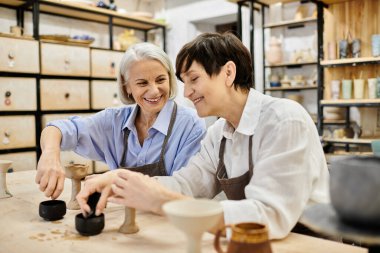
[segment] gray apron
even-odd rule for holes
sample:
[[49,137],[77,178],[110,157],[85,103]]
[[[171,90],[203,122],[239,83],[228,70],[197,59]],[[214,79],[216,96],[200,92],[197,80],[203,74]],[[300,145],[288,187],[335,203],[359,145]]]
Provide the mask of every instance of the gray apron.
[[249,140],[249,170],[241,176],[233,178],[228,178],[224,162],[224,155],[226,140],[224,136],[222,140],[219,151],[219,163],[217,168],[216,177],[217,188],[223,190],[229,200],[241,200],[246,198],[244,191],[245,186],[248,185],[253,175],[253,168],[254,170],[252,155],[252,141],[253,135]]
[[141,166],[135,167],[126,167],[126,163],[125,163],[127,151],[128,151],[128,139],[130,131],[127,127],[125,130],[124,137],[124,150],[121,162],[121,166],[120,169],[127,169],[132,171],[139,172],[145,175],[147,175],[151,177],[156,176],[167,176],[167,172],[166,171],[164,157],[167,143],[171,135],[173,127],[176,117],[177,110],[177,106],[175,102],[174,101],[174,105],[169,125],[168,131],[163,143],[160,155],[160,158],[158,162]]

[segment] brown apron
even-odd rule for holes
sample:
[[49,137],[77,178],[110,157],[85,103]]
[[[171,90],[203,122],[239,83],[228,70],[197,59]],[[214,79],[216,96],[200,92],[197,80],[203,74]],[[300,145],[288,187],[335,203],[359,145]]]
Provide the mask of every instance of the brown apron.
[[171,117],[167,134],[164,140],[163,145],[161,150],[160,159],[158,162],[141,166],[135,167],[126,167],[126,163],[125,163],[127,151],[128,151],[128,139],[130,131],[127,127],[125,130],[124,139],[124,150],[121,162],[121,169],[126,169],[137,172],[147,175],[151,177],[156,176],[167,176],[167,170],[166,172],[164,157],[167,143],[171,135],[171,134],[176,117],[177,110],[177,106],[175,102],[174,101],[174,105]]
[[219,152],[219,163],[217,168],[216,177],[217,187],[223,191],[226,195],[229,200],[241,200],[246,198],[244,191],[246,185],[248,185],[250,180],[253,175],[253,168],[254,170],[252,155],[252,141],[253,135],[249,140],[249,170],[241,176],[233,178],[228,178],[224,162],[224,155],[226,140],[225,136],[222,139]]

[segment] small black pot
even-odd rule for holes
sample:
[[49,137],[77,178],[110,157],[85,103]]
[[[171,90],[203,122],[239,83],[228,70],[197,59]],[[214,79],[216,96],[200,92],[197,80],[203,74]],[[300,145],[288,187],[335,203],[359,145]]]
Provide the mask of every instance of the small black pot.
[[103,229],[105,225],[104,218],[104,214],[97,216],[94,215],[87,218],[84,217],[82,213],[79,214],[75,216],[75,226],[77,231],[82,235],[87,236],[91,236],[99,234]]
[[40,203],[39,208],[39,216],[48,221],[53,221],[58,220],[63,218],[63,217],[66,213],[66,205],[64,201],[60,200],[47,200],[49,201],[44,201]]

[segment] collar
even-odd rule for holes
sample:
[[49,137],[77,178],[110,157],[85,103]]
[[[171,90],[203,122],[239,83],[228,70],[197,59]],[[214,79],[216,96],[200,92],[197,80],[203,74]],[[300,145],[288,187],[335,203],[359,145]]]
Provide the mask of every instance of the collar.
[[[173,100],[168,100],[160,112],[151,128],[153,128],[165,135],[167,135],[168,130],[171,118],[172,112],[174,105],[174,104]],[[135,122],[135,121],[139,107],[138,105],[135,105],[128,119],[123,127],[123,131],[126,127],[127,128],[132,131],[136,131]]]
[[238,126],[236,130],[227,120],[223,129],[223,134],[227,139],[232,139],[234,133],[237,132],[243,135],[249,136],[254,135],[256,128],[258,124],[261,113],[263,100],[264,96],[263,94],[253,89],[250,89],[246,103],[244,107],[242,115]]

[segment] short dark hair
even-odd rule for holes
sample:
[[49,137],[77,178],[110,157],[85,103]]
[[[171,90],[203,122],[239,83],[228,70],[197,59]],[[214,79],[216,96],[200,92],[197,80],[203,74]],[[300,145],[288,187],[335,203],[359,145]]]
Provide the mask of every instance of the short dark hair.
[[203,33],[195,38],[194,40],[184,45],[178,54],[176,60],[176,75],[178,79],[182,81],[180,74],[189,70],[190,67],[194,61],[203,66],[206,72],[209,76],[218,75],[220,72],[222,67],[229,61],[233,61],[236,66],[236,76],[234,82],[234,89],[240,88],[244,90],[248,90],[253,87],[253,73],[251,57],[249,51],[237,37],[231,33],[217,34],[219,33]]

